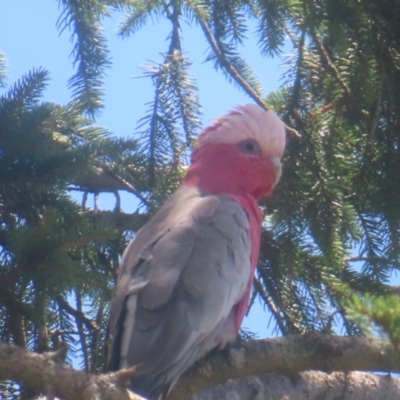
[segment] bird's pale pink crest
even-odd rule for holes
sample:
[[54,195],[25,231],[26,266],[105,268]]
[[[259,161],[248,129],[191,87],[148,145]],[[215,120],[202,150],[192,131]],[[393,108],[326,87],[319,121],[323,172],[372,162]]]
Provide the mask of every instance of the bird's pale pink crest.
[[199,137],[199,146],[208,143],[237,143],[247,139],[253,139],[257,141],[261,148],[263,155],[271,158],[276,157],[281,158],[285,145],[285,131],[284,124],[274,112],[270,110],[266,111],[258,105],[252,104],[248,104],[244,106],[240,105],[230,112],[214,121],[212,126],[206,128]]

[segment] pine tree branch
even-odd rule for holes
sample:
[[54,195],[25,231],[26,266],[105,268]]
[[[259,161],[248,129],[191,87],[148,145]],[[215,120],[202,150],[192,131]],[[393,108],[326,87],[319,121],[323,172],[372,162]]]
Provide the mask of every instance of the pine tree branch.
[[[170,46],[168,51],[168,55],[173,55],[174,51],[177,50],[181,53],[181,40],[179,32],[180,30],[180,23],[179,18],[181,14],[180,8],[175,3],[169,4],[163,1],[164,5],[164,9],[168,19],[172,22],[172,31],[170,35]],[[171,11],[170,6],[172,9]]]
[[86,174],[76,179],[73,183],[77,188],[69,187],[68,190],[73,190],[96,193],[107,192],[115,193],[120,190],[123,190],[134,194],[144,205],[149,206],[147,199],[130,183],[121,177],[111,171],[104,168],[97,167],[93,169],[91,174]]
[[[111,226],[121,231],[133,231],[135,232],[141,228],[149,219],[149,214],[145,213],[129,213],[110,211],[100,211],[102,210],[95,211],[87,210],[84,214],[107,226]],[[24,273],[32,268],[32,264],[20,261],[15,267],[0,275],[0,290],[12,286]],[[79,238],[79,240],[74,243],[70,242],[65,244],[65,246],[61,246],[58,251],[62,252],[74,246],[82,245],[87,243],[87,241],[92,241],[94,237],[86,238]],[[104,233],[100,233],[101,238]]]
[[353,262],[368,261],[372,261],[373,259],[369,257],[355,256],[354,257],[350,257],[343,260],[346,262]]
[[[102,332],[100,329],[96,331],[93,331],[92,335],[92,339],[90,343],[91,359],[91,364],[89,372],[96,372],[101,364],[101,359],[102,359],[101,355],[107,354],[107,348],[100,348],[101,344],[101,336]],[[105,318],[104,312],[105,302],[104,297],[100,297],[99,302],[99,306],[97,310],[96,321],[97,326],[101,327]]]
[[[180,74],[176,75],[173,85],[178,101],[179,112],[181,117],[183,131],[185,134],[186,141],[185,145],[190,145],[192,141],[191,138],[195,131],[198,125],[198,121],[195,121],[196,114],[199,114],[200,103],[195,93],[197,86],[191,81],[189,76],[185,76],[185,71],[181,71]],[[176,66],[175,68],[180,67],[180,68],[189,66],[191,63],[186,60],[183,56],[181,39],[180,34],[181,29],[180,24],[181,8],[173,3],[170,5],[165,4],[165,10],[167,17],[171,22],[172,26],[172,30],[170,34],[170,45],[167,55]],[[185,150],[185,146],[182,146],[181,153]]]
[[123,370],[113,373],[97,375],[92,375],[81,371],[77,371],[65,365],[53,361],[53,353],[37,354],[12,345],[0,341],[0,380],[10,380],[22,383],[24,386],[41,393],[51,392],[53,396],[68,400],[146,400],[141,397],[132,393],[126,389],[126,384],[135,373],[134,369],[129,369]]
[[0,97],[0,103],[2,106],[7,105],[9,115],[18,108],[22,109],[23,107],[32,108],[38,101],[38,100],[46,86],[49,79],[49,72],[41,68],[33,69],[26,74],[23,75],[5,94]]
[[196,16],[199,23],[205,35],[207,40],[219,61],[220,64],[226,71],[251,98],[261,107],[266,110],[269,110],[265,102],[261,97],[248,83],[235,68],[229,61],[221,50],[208,26],[204,20],[198,12],[195,7],[191,6],[190,2],[188,2]]
[[19,346],[24,347],[26,346],[26,338],[24,333],[23,320],[22,315],[18,313],[10,313],[8,323],[11,334],[13,338],[14,343]]
[[29,269],[29,265],[26,263],[20,263],[14,268],[5,274],[1,275],[0,284],[0,289],[8,287],[12,285],[20,276],[25,270]]
[[74,44],[72,52],[73,64],[78,66],[76,72],[69,80],[69,86],[73,91],[73,98],[81,103],[83,110],[93,119],[102,107],[103,88],[102,87],[106,69],[111,63],[106,39],[102,32],[100,23],[102,17],[107,16],[109,12],[107,8],[102,2],[94,1],[89,2],[80,0],[61,0],[60,3],[63,8],[62,13],[56,23],[61,35],[61,33],[68,28],[72,30],[71,40]]
[[254,278],[253,283],[253,285],[256,291],[261,297],[264,302],[268,307],[270,311],[273,315],[278,325],[281,332],[286,333],[285,322],[280,313],[274,302],[264,288],[264,287],[260,281],[256,278]]
[[290,100],[286,107],[286,117],[291,116],[295,108],[299,101],[299,96],[301,88],[302,78],[302,69],[303,61],[304,47],[306,32],[303,30],[299,41],[294,42],[296,44],[298,55],[296,66],[296,75],[293,83],[291,92],[292,92]]
[[357,337],[332,336],[313,332],[303,335],[294,335],[273,339],[256,340],[248,342],[237,342],[224,352],[214,352],[196,364],[182,376],[169,396],[169,400],[183,400],[189,398],[193,393],[197,393],[209,387],[231,380],[274,372],[293,374],[306,370],[335,371],[341,371],[345,372],[354,370],[365,371],[400,371],[400,356],[389,342],[379,339],[369,339]]
[[[83,363],[86,372],[90,372],[89,361],[88,350],[87,348],[86,337],[84,329],[84,325],[81,318],[76,318],[75,320],[78,333],[79,337],[79,342],[81,349],[83,361]],[[81,294],[79,289],[75,289],[75,294],[77,313],[78,313],[82,315],[83,314],[82,309],[82,301]]]
[[77,310],[70,305],[64,298],[64,297],[60,295],[55,299],[60,308],[65,310],[68,314],[72,315],[75,319],[86,325],[88,329],[96,331],[100,329],[100,327],[92,320],[86,317],[84,313],[81,311]]
[[315,29],[311,28],[310,27],[309,32],[316,45],[319,54],[321,58],[325,63],[329,72],[331,73],[342,89],[344,94],[344,97],[348,99],[350,104],[354,107],[354,111],[363,119],[366,120],[368,116],[368,113],[362,109],[359,103],[347,84],[342,78],[340,72],[332,61],[323,43],[316,33]]
[[[229,61],[221,50],[213,35],[208,26],[196,9],[195,7],[191,6],[190,2],[188,2],[191,7],[196,15],[199,23],[205,35],[207,40],[219,61],[220,64],[225,70],[249,96],[252,99],[261,107],[267,111],[269,110],[268,106],[262,98],[248,83],[235,68]],[[294,129],[286,125],[285,124],[285,128],[288,133],[297,138],[301,138],[301,135]]]
[[158,114],[157,111],[159,106],[160,98],[160,92],[159,87],[160,75],[158,72],[157,75],[154,79],[156,88],[155,93],[154,103],[153,103],[149,129],[149,145],[148,168],[150,186],[153,188],[156,180],[155,172],[156,166],[156,158],[155,153],[156,147],[157,125],[157,118]]
[[269,399],[312,400],[360,400],[374,400],[379,399],[398,400],[400,391],[400,379],[389,376],[376,375],[369,373],[355,371],[346,373],[339,372],[327,373],[316,371],[308,371],[297,374],[289,375],[275,373],[235,380],[210,388],[191,397],[190,400],[208,400],[212,399],[225,400],[239,399],[244,400]]
[[[310,333],[303,335],[295,335],[273,339],[238,342],[231,346],[224,352],[214,352],[196,364],[185,373],[171,393],[168,400],[183,400],[209,387],[223,383],[229,380],[251,377],[274,372],[287,376],[278,375],[272,381],[284,379],[291,375],[294,383],[302,379],[307,386],[313,379],[297,375],[300,371],[317,370],[324,372],[339,371],[346,372],[354,370],[369,371],[400,371],[400,356],[389,342],[381,339],[369,339],[357,337],[347,337],[333,336],[317,333]],[[113,373],[98,375],[90,375],[81,371],[77,371],[53,361],[52,353],[38,354],[4,343],[0,341],[0,379],[21,382],[26,386],[40,392],[51,390],[53,394],[66,400],[103,399],[139,399],[125,389],[127,383],[135,373],[134,369],[128,369]],[[337,375],[338,384],[344,380],[347,375]],[[322,379],[329,383],[330,375],[323,375]],[[211,398],[197,396],[192,399]],[[250,378],[251,381],[265,378]],[[210,397],[220,399],[224,397]]]
[[372,116],[371,126],[369,138],[369,144],[372,148],[374,145],[376,132],[381,114],[382,108],[382,97],[384,89],[385,77],[384,68],[385,67],[381,66],[380,71],[380,75],[381,75],[380,79],[379,88],[376,107],[374,112]]
[[8,275],[4,275],[1,277],[0,290],[0,303],[6,306],[9,310],[9,311],[22,316],[31,321],[35,321],[37,317],[35,308],[30,304],[25,303],[18,298],[14,292],[10,290],[4,289],[7,285],[3,285],[2,278]]
[[[102,211],[86,211],[85,214],[100,222],[113,227],[121,231],[133,231],[135,232],[143,226],[149,219],[149,214],[145,213],[129,213],[110,211]],[[23,273],[31,268],[30,264],[21,262],[14,268],[0,275],[0,290],[12,286],[16,280],[18,280]],[[14,303],[12,307],[18,307]],[[27,318],[33,318],[30,314]]]
[[316,33],[314,29],[309,29],[309,32],[315,43],[321,57],[326,64],[329,70],[333,75],[342,88],[346,96],[353,99],[353,94],[348,86],[341,77],[339,71],[331,60],[322,42]]
[[[150,215],[146,213],[140,213],[136,212],[132,214],[130,213],[110,211],[101,211],[103,210],[93,211],[90,210],[85,212],[85,214],[100,222],[113,227],[121,231],[136,231],[142,227],[149,219]],[[1,288],[1,282],[0,285]]]

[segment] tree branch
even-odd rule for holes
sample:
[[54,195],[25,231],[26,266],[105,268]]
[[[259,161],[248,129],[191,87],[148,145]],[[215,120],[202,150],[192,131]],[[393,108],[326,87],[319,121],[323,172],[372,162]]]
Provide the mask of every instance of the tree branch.
[[309,333],[304,335],[294,335],[272,339],[257,340],[248,342],[236,342],[224,352],[214,352],[196,364],[183,375],[171,393],[169,400],[184,400],[208,387],[223,383],[229,380],[275,372],[291,374],[308,370],[333,371],[350,371],[354,370],[367,371],[400,371],[400,356],[389,342],[381,339],[371,339],[356,337],[335,336],[317,333]]
[[[197,10],[197,9],[188,2],[188,4],[196,15],[199,24],[203,31],[207,40],[215,54],[218,59],[221,66],[233,79],[254,102],[267,111],[269,110],[268,106],[261,96],[243,77],[230,62],[226,57],[224,53],[222,52],[209,27]],[[302,136],[294,129],[290,127],[285,124],[285,128],[288,133],[292,135],[298,139]]]
[[[262,98],[257,92],[242,76],[229,61],[221,50],[213,35],[208,26],[202,17],[201,17],[194,6],[192,8],[197,17],[197,19],[205,35],[207,40],[219,61],[220,64],[226,71],[249,96],[251,98],[261,107],[266,110],[269,110],[265,102]],[[189,4],[190,7],[190,1]]]
[[65,299],[62,295],[58,295],[55,299],[59,306],[63,309],[69,314],[73,316],[78,321],[86,325],[87,328],[91,330],[99,330],[100,328],[96,323],[96,322],[86,317],[84,313],[83,312],[72,307]]
[[[291,397],[288,393],[309,388],[314,393],[329,387],[350,391],[350,387],[360,392],[374,386],[374,382],[389,394],[375,398],[398,399],[400,385],[397,379],[384,385],[382,378],[369,374],[345,373],[351,370],[400,372],[400,355],[387,340],[334,336],[316,333],[236,343],[223,352],[214,352],[196,364],[184,374],[167,399],[172,400],[185,400],[194,394],[213,386],[223,383],[227,397],[217,394],[220,388],[214,388],[204,394],[194,396],[192,400],[238,398],[242,400],[254,398],[255,388],[267,386],[269,391],[278,393],[277,383],[291,380],[291,386],[287,386],[286,396],[299,400],[305,397]],[[53,361],[52,353],[38,354],[4,343],[0,341],[0,380],[12,380],[40,392],[51,389],[55,396],[68,400],[107,399],[141,399],[126,390],[127,383],[136,372],[133,368],[113,373],[98,375],[91,375],[81,371],[77,371]],[[229,393],[236,389],[233,379],[242,379],[244,386],[250,386],[254,396],[249,398],[246,394],[229,397]],[[326,372],[339,371],[346,374],[322,374]],[[311,370],[323,371],[303,374],[298,373]],[[257,375],[271,374],[264,378]],[[392,397],[395,389],[398,397]],[[259,398],[273,398],[263,395]],[[240,390],[248,391],[245,387]],[[344,397],[350,399],[356,397]]]
[[53,396],[68,400],[146,400],[141,397],[132,393],[126,389],[126,384],[134,374],[134,369],[123,370],[113,373],[97,375],[88,374],[81,371],[77,371],[65,365],[53,361],[52,353],[39,354],[30,352],[24,349],[2,342],[0,342],[0,380],[10,380],[21,383],[26,387],[42,393],[50,390]]
[[374,400],[378,399],[393,400],[399,399],[400,387],[400,379],[358,371],[346,373],[337,372],[328,374],[317,371],[309,371],[293,375],[287,375],[274,373],[261,376],[256,376],[230,381],[225,384],[213,387],[191,397],[190,400],[208,400],[212,399],[225,400],[239,399],[244,400],[269,399],[314,400],[360,400]]
[[88,209],[85,213],[97,221],[113,227],[119,230],[126,231],[124,230],[136,231],[140,229],[145,223],[147,223],[151,215],[147,213],[138,213],[140,212],[131,213],[119,212],[103,210],[93,211]]
[[256,291],[261,297],[264,302],[268,307],[270,311],[273,315],[279,327],[280,331],[284,333],[285,331],[285,322],[280,313],[273,300],[270,296],[269,294],[264,288],[263,284],[256,278],[254,278],[253,283],[253,285]]
[[316,33],[315,29],[309,28],[309,32],[315,43],[319,52],[319,54],[325,63],[328,69],[332,74],[335,78],[341,87],[345,94],[349,98],[353,99],[353,95],[349,87],[346,83],[342,78],[339,71],[334,64],[330,58],[322,42]]
[[[103,211],[101,210],[97,211],[87,210],[84,214],[100,222],[113,227],[121,231],[129,230],[135,232],[141,228],[149,219],[150,215],[147,213],[141,213],[137,212],[133,213],[129,213],[110,211]],[[0,290],[3,290],[0,294],[0,300],[5,303],[4,297],[4,288],[10,287],[26,270],[29,270],[30,266],[28,263],[19,263],[16,267],[0,275]],[[20,307],[14,303],[13,303],[12,307]],[[31,314],[30,312],[29,318],[34,318]],[[26,307],[25,311],[29,311]]]
[[109,192],[114,193],[120,190],[124,190],[133,194],[144,204],[147,206],[149,205],[148,201],[143,196],[133,185],[121,177],[106,168],[97,167],[92,169],[91,174],[85,174],[75,179],[73,183],[77,187],[69,187],[68,190],[74,190],[86,192],[100,193],[101,192]]

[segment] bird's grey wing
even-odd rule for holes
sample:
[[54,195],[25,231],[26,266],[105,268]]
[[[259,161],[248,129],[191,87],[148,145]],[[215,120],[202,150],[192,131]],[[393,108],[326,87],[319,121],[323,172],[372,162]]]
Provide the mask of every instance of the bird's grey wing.
[[[117,286],[111,305],[109,325],[109,330],[113,335],[117,329],[117,325],[121,317],[128,292],[134,290],[135,284],[140,286],[146,279],[144,271],[148,269],[147,261],[152,258],[152,249],[159,239],[165,235],[171,228],[179,223],[179,219],[188,212],[191,208],[195,208],[195,204],[199,197],[199,191],[193,188],[189,188],[185,191],[178,189],[149,222],[141,229],[140,229],[135,237],[128,245],[124,252],[119,268]],[[147,264],[145,268],[141,268],[143,264]],[[185,229],[182,225],[180,229]]]
[[[122,300],[114,327],[114,342],[110,358],[121,367],[141,364],[139,377],[133,379],[133,389],[146,395],[160,393],[178,378],[194,361],[219,343],[222,329],[229,325],[233,309],[243,296],[250,278],[250,252],[249,223],[245,211],[232,199],[222,196],[202,196],[199,192],[181,203],[178,190],[178,199],[166,211],[160,210],[161,216],[157,215],[141,232],[124,255],[121,270],[126,277],[121,278],[118,290]],[[227,341],[232,340],[237,332],[227,330]],[[146,235],[153,239],[140,246],[134,242],[141,242]],[[140,248],[139,257],[130,253],[136,251],[135,246]],[[129,266],[128,260],[137,263]]]

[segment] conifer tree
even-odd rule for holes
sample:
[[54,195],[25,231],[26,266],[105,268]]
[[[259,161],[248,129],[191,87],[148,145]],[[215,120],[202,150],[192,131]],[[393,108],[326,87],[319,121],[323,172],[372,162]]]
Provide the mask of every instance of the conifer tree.
[[[254,285],[253,299],[260,296],[278,336],[286,337],[286,346],[303,346],[311,361],[291,367],[240,372],[235,377],[272,372],[298,372],[311,369],[343,371],[400,370],[399,288],[390,284],[400,267],[400,88],[400,2],[393,0],[231,0],[111,0],[60,0],[59,32],[72,31],[72,61],[76,71],[68,83],[74,94],[67,105],[40,101],[51,74],[44,69],[32,69],[8,87],[6,55],[0,54],[0,289],[0,340],[41,354],[57,350],[89,374],[103,371],[107,346],[107,317],[120,256],[129,240],[181,182],[188,155],[201,128],[201,100],[190,71],[191,63],[183,49],[180,27],[184,20],[200,28],[210,49],[205,58],[230,82],[248,95],[249,100],[277,112],[287,125],[287,147],[283,161],[283,176],[274,196],[262,205],[266,214],[262,235],[261,255]],[[133,137],[120,139],[94,123],[101,110],[105,71],[111,64],[107,42],[101,31],[103,18],[117,10],[125,14],[118,33],[127,40],[154,17],[170,21],[170,33],[162,62],[146,65],[145,75],[153,82],[154,96]],[[260,53],[266,57],[281,55],[286,41],[291,41],[293,53],[284,57],[289,66],[280,89],[265,94],[254,71],[239,52],[245,37],[258,42]],[[0,397],[8,399],[33,398],[49,389],[12,377],[0,360]],[[188,387],[204,388],[227,380],[218,376],[209,383],[196,369],[177,389],[176,399],[194,393]],[[115,193],[115,211],[106,211],[86,205],[87,193]],[[335,362],[339,353],[347,355],[348,349],[365,349],[366,359],[347,367]],[[129,215],[120,211],[119,191],[127,191],[138,199],[138,211]],[[365,342],[362,337],[379,333],[388,341]],[[273,375],[264,377],[262,393],[273,386]],[[367,387],[370,398],[378,398],[362,377],[355,378]],[[250,355],[253,338],[243,331]],[[393,398],[398,398],[400,384],[394,381]],[[303,384],[317,377],[303,374],[300,379]],[[249,31],[249,21],[256,22],[256,33]],[[70,193],[82,193],[81,205]],[[338,334],[354,337],[354,341],[338,338]],[[216,360],[217,370],[224,370],[220,361]],[[193,383],[196,372],[202,384]],[[217,390],[212,398],[224,398]],[[341,387],[339,374],[334,385]],[[294,353],[301,361],[304,354]]]

